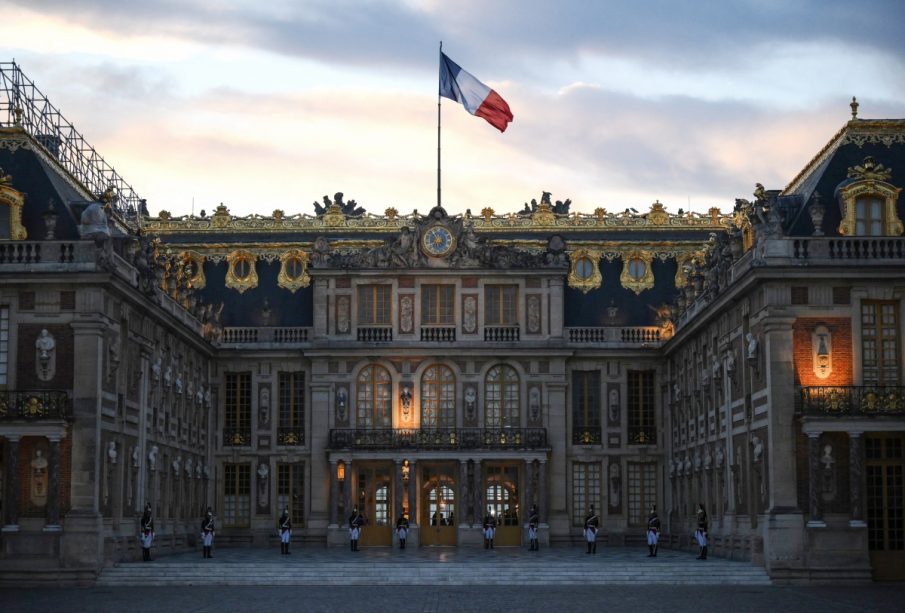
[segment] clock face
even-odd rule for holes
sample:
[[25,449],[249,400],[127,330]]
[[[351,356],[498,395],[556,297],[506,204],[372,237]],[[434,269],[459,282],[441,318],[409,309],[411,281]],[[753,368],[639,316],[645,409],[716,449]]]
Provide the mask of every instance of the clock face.
[[437,225],[427,229],[422,236],[421,244],[425,252],[430,255],[436,257],[442,257],[450,253],[453,249],[455,245],[455,239],[446,227]]

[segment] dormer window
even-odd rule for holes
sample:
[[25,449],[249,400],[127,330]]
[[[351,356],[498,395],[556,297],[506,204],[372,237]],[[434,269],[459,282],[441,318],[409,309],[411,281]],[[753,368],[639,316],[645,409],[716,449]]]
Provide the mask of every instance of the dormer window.
[[889,183],[892,171],[869,156],[861,164],[848,168],[848,180],[836,190],[842,214],[839,233],[844,236],[900,236],[903,232],[903,225],[896,212],[896,205],[901,189]]

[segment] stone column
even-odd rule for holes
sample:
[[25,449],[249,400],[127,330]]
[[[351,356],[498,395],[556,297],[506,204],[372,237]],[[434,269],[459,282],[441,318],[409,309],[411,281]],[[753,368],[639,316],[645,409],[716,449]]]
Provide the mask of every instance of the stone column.
[[50,532],[61,531],[60,520],[60,438],[57,436],[49,436],[50,448],[48,471],[48,485],[46,515],[46,525],[43,531]]
[[808,432],[809,470],[809,519],[807,523],[808,527],[825,527],[826,525],[822,518],[822,512],[820,484],[820,473],[819,469],[820,463],[820,432]]
[[[459,503],[458,505],[460,517],[459,522],[460,526],[467,523],[469,513],[468,509],[469,493],[468,472],[467,459],[460,459],[459,494]],[[473,504],[471,506],[473,513]]]
[[344,471],[343,490],[344,510],[346,515],[351,515],[352,508],[351,491],[352,469],[352,462],[344,460]]
[[547,509],[549,508],[549,504],[547,490],[547,464],[546,459],[540,459],[538,469],[538,510],[539,520],[541,524],[547,523],[548,517]]
[[530,512],[530,508],[535,502],[534,482],[535,470],[535,460],[526,460],[525,463],[526,475],[525,480],[526,484],[525,497],[525,514]]
[[391,525],[395,526],[395,522],[397,518],[402,516],[403,512],[403,497],[402,460],[398,458],[395,462],[394,499],[394,506],[395,516],[389,518]]
[[[796,438],[794,402],[795,394],[792,326],[795,318],[787,317],[770,317],[763,322],[764,341],[760,350],[765,352],[766,381],[769,392],[769,407],[768,428],[770,440],[767,447],[770,491],[769,502],[770,514],[799,514],[797,495],[797,477],[794,463],[788,460],[795,457]],[[727,430],[731,430],[731,415]]]
[[474,502],[475,524],[482,525],[484,518],[483,501],[483,478],[482,473],[481,460],[475,458],[474,463],[474,473],[473,477],[474,483]]
[[5,515],[2,532],[13,532],[18,531],[19,495],[20,484],[19,473],[19,438],[14,436],[6,435],[6,456],[4,460],[6,475],[5,479],[6,489],[4,500]]
[[409,518],[410,526],[416,526],[417,524],[416,502],[417,482],[417,463],[413,460],[409,460],[408,500],[409,510]]
[[[310,509],[307,524],[308,530],[324,530],[329,522],[330,484],[336,477],[336,471],[334,466],[331,477],[325,474],[331,468],[327,462],[327,451],[329,447],[329,433],[331,426],[330,410],[331,390],[328,384],[312,384],[311,389],[311,408],[308,419],[310,425],[306,428],[305,435],[306,440],[310,441],[311,493],[309,504]],[[312,373],[312,380],[317,381],[321,373]],[[351,477],[348,463],[346,467],[347,474],[346,479]]]
[[330,482],[331,486],[330,501],[330,526],[338,526],[338,508],[339,486],[337,475],[338,464],[336,460],[330,460],[329,464],[330,468]]
[[864,477],[863,454],[863,440],[861,432],[849,432],[850,454],[849,462],[850,466],[850,491],[851,513],[849,524],[852,527],[867,527],[864,518],[862,490]]

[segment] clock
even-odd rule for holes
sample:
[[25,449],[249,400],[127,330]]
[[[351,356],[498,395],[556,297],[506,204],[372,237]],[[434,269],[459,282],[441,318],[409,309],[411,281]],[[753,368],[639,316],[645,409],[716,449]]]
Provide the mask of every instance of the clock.
[[443,257],[449,254],[454,250],[456,241],[451,232],[445,226],[439,225],[435,225],[426,229],[423,233],[421,239],[421,246],[425,253],[433,257]]

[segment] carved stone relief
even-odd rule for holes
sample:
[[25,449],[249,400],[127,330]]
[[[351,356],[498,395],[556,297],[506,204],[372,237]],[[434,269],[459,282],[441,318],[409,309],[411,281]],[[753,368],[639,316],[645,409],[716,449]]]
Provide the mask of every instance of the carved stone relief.
[[535,294],[526,295],[526,312],[527,334],[541,334],[541,299],[539,295]]
[[477,296],[469,294],[462,297],[463,305],[462,311],[463,313],[463,317],[462,324],[463,334],[475,334],[477,331]]
[[35,356],[36,374],[39,380],[44,381],[50,381],[55,376],[56,358],[56,342],[52,334],[46,329],[42,329],[35,342]]
[[621,464],[619,460],[615,458],[610,458],[609,462],[607,482],[607,500],[609,514],[618,515],[622,514],[622,483]]
[[351,297],[347,295],[340,295],[336,297],[336,334],[349,334],[351,330]]
[[400,333],[406,334],[410,334],[414,332],[414,296],[410,294],[406,294],[399,297],[399,327]]
[[269,385],[261,385],[259,389],[259,401],[258,405],[259,419],[259,428],[268,428],[270,423],[271,407],[271,391]]

